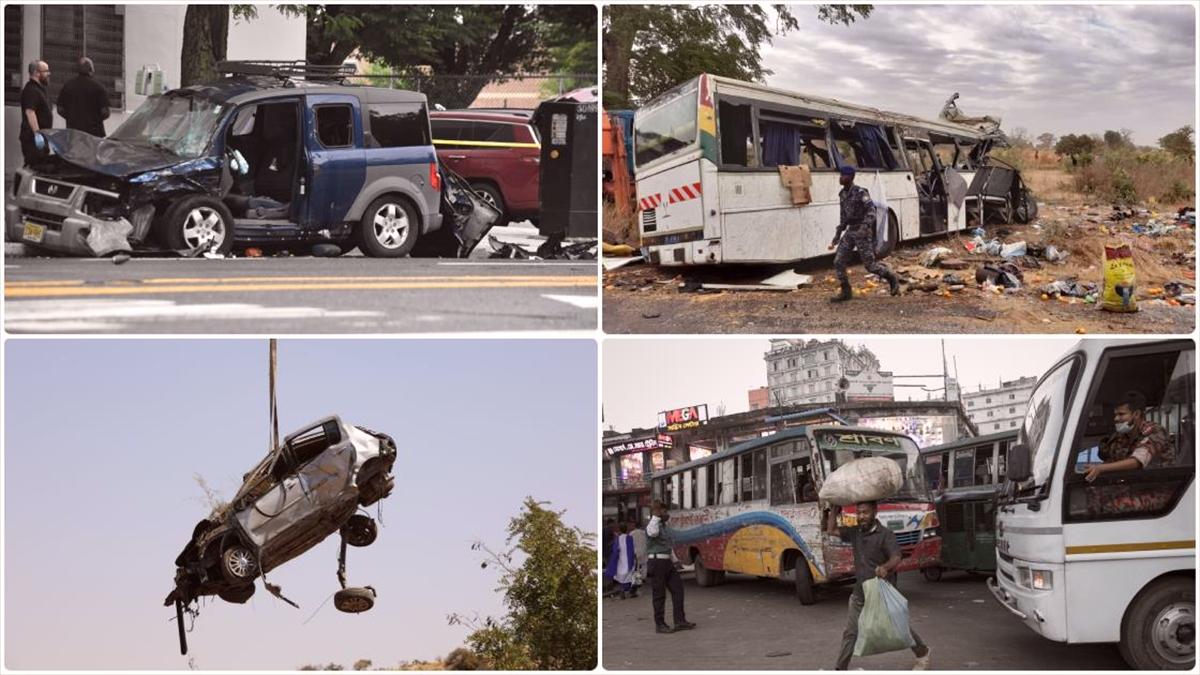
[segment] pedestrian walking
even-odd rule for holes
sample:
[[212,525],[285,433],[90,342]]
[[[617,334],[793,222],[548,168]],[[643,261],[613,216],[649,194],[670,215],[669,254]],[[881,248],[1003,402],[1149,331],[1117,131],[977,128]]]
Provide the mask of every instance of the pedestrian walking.
[[[654,500],[652,507],[652,516],[646,528],[647,540],[648,576],[652,589],[652,602],[656,633],[671,633],[695,628],[696,624],[686,620],[684,605],[684,591],[681,578],[672,560],[671,547],[672,534],[667,524],[669,517],[665,504],[659,500]],[[671,596],[674,626],[668,625],[665,620],[665,609],[666,595],[669,590]]]
[[633,540],[629,533],[629,527],[628,523],[623,522],[618,525],[618,533],[613,542],[609,562],[605,570],[605,577],[614,580],[620,587],[620,594],[622,599],[632,598],[634,573],[636,568],[636,557]]
[[105,137],[104,121],[110,116],[109,99],[108,94],[103,85],[94,78],[95,68],[93,60],[85,56],[79,58],[76,66],[77,76],[63,85],[56,102],[57,112],[65,119],[67,128],[82,131],[101,138]]
[[53,118],[47,88],[50,80],[51,70],[46,62],[38,60],[28,64],[29,79],[21,91],[20,103],[21,109],[21,122],[19,138],[25,166],[32,166],[41,156],[36,147],[34,139],[35,132],[52,128]]
[[[877,502],[860,502],[856,506],[857,527],[837,528],[838,506],[830,511],[826,526],[826,531],[852,543],[857,581],[849,601],[849,610],[835,669],[840,670],[848,669],[858,635],[858,620],[864,605],[863,583],[875,577],[882,578],[895,586],[896,570],[900,564],[902,556],[894,533],[876,519]],[[912,670],[927,670],[930,664],[930,649],[910,626],[911,635],[915,643],[911,650],[917,658]]]
[[634,518],[630,535],[634,545],[635,558],[637,564],[634,576],[634,580],[633,597],[637,597],[639,590],[645,579],[647,571],[647,534],[640,522],[640,518]]
[[890,269],[875,259],[875,237],[876,219],[875,206],[867,190],[854,184],[856,169],[850,166],[841,166],[839,183],[844,187],[839,193],[840,207],[840,220],[830,250],[836,249],[834,261],[835,274],[840,284],[840,293],[830,298],[830,302],[842,302],[852,299],[853,293],[846,269],[850,262],[852,253],[857,250],[866,270],[887,281],[892,295],[899,295],[899,280]]

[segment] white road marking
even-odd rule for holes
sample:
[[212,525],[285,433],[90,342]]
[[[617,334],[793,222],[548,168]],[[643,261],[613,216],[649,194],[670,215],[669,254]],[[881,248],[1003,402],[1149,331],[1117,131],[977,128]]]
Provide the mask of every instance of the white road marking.
[[599,305],[599,296],[589,295],[559,295],[543,294],[542,297],[560,302],[566,303],[584,309],[596,309]]
[[383,316],[382,312],[366,311],[328,310],[312,307],[269,307],[248,303],[178,304],[169,300],[82,299],[56,300],[9,301],[5,303],[5,326],[9,331],[37,332],[107,330],[119,330],[127,322],[151,321],[171,319],[214,320],[261,320],[378,317]]

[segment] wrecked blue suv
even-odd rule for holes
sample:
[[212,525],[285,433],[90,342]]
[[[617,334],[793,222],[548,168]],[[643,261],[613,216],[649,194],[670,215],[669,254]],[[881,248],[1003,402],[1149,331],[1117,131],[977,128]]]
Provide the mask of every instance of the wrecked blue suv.
[[225,253],[234,247],[335,243],[345,251],[357,246],[368,256],[401,257],[442,226],[442,182],[429,127],[426,97],[421,93],[374,87],[344,85],[345,70],[293,64],[223,62],[219,68],[224,77],[209,84],[186,87],[151,97],[105,140],[75,130],[45,130],[36,141],[45,155],[34,166],[18,169],[6,215],[9,239],[52,251],[78,255],[99,255],[136,248]]

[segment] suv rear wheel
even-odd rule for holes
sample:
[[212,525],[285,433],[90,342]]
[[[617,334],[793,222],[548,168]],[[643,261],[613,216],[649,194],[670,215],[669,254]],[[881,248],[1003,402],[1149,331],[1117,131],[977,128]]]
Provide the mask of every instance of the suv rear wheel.
[[414,209],[406,199],[393,195],[385,195],[372,203],[364,213],[359,229],[359,246],[365,255],[373,257],[403,257],[411,251],[419,235],[419,220]]
[[351,516],[343,527],[343,531],[347,544],[357,547],[365,547],[373,543],[377,537],[377,523],[367,515],[356,514]]
[[195,195],[186,197],[170,206],[167,210],[160,225],[167,247],[174,250],[193,250],[207,245],[209,252],[225,254],[233,248],[233,218],[231,212],[223,202],[206,196]]

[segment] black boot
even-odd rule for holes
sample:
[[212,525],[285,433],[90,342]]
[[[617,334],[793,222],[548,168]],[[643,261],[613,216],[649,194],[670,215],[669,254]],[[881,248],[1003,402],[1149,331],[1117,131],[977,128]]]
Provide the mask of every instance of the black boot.
[[900,294],[900,289],[899,280],[895,272],[888,270],[884,278],[888,282],[891,296],[897,296]]
[[841,282],[841,290],[839,294],[829,298],[829,301],[835,303],[847,301],[853,298],[853,293],[850,281],[846,280]]

